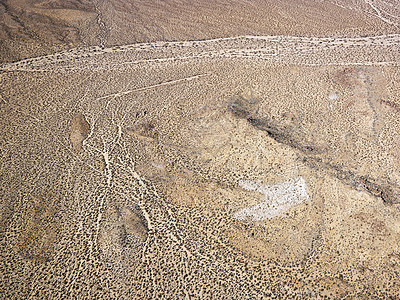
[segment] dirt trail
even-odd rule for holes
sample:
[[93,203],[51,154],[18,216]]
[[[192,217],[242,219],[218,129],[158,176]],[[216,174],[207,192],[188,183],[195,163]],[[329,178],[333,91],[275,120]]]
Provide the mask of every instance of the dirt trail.
[[395,1],[379,0],[375,1],[367,0],[360,1],[355,3],[354,1],[338,0],[334,0],[329,2],[341,8],[362,13],[376,18],[387,24],[400,28],[400,3]]
[[168,42],[158,42],[135,44],[108,48],[94,47],[70,50],[36,58],[27,59],[12,63],[0,65],[0,70],[7,71],[68,71],[79,70],[120,69],[130,65],[168,63],[173,63],[191,60],[208,60],[224,58],[233,59],[257,59],[275,63],[318,66],[323,65],[377,65],[398,66],[400,59],[399,54],[400,34],[362,37],[356,38],[318,38],[287,36],[249,36],[222,38],[207,40]]

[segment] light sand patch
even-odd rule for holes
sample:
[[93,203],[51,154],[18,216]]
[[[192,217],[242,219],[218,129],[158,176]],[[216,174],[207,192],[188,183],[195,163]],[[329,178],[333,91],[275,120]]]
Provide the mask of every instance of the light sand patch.
[[309,196],[307,192],[307,188],[305,180],[301,177],[297,177],[278,184],[266,185],[249,180],[239,180],[239,186],[249,191],[256,191],[264,195],[262,198],[264,201],[256,205],[246,208],[240,210],[234,214],[234,218],[241,220],[247,219],[251,219],[255,221],[259,221],[276,217],[283,214],[293,206],[308,200]]
[[338,95],[336,92],[332,92],[329,96],[329,100],[333,100],[331,101],[336,100],[337,100],[339,96]]

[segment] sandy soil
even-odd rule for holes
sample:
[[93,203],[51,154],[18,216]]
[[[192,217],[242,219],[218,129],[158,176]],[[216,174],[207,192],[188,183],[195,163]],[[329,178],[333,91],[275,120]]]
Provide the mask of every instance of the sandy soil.
[[81,46],[106,46],[123,45],[141,42],[166,41],[195,40],[250,35],[281,35],[326,37],[331,36],[357,36],[399,33],[399,17],[400,6],[398,1],[382,0],[377,1],[361,0],[344,1],[340,0],[331,0],[319,1],[305,0],[287,1],[283,0],[253,1],[241,0],[195,1],[183,0],[153,1],[143,0],[137,1],[115,0],[111,1],[97,0],[8,0],[0,2],[0,62],[8,62],[52,53]]
[[[0,66],[0,179],[0,296],[5,299],[60,299],[64,298],[103,299],[340,299],[395,299],[399,298],[400,248],[400,71],[400,40],[396,1],[302,1],[201,1],[193,6],[181,1],[134,1],[60,2],[5,1],[2,19],[21,20],[11,29],[5,25],[2,30],[3,62]],[[62,36],[57,32],[46,32],[58,15],[61,29],[75,21],[71,43],[66,40],[47,41]],[[22,22],[34,32],[45,21],[34,14],[48,15],[36,50],[23,46],[39,39],[22,35]]]

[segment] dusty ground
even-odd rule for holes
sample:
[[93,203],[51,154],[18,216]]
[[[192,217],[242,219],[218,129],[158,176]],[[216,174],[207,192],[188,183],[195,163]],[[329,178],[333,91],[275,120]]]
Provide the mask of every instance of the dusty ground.
[[[0,65],[1,160],[0,251],[0,296],[5,299],[115,298],[122,299],[236,299],[339,298],[354,299],[399,299],[400,247],[400,101],[398,3],[394,1],[323,1],[312,4],[308,1],[274,2],[203,1],[195,7],[180,1],[167,1],[157,6],[145,1],[123,6],[119,1],[82,3],[7,1],[5,19],[13,8],[23,15],[28,10],[50,14],[48,22],[52,22],[61,4],[89,14],[83,18],[88,29],[86,37],[99,38],[84,42],[79,37],[69,46],[63,41],[54,43],[61,47],[92,45]],[[36,54],[22,45],[32,37],[12,38],[7,28],[3,45],[18,45],[25,51],[2,52],[4,62]],[[255,23],[231,24],[245,12]],[[48,41],[34,51],[53,52]],[[52,36],[43,29],[43,36],[51,40]],[[118,27],[122,19],[127,20],[125,27]],[[271,14],[263,14],[270,7],[274,7]],[[137,28],[127,35],[128,27]]]
[[5,0],[0,2],[0,63],[14,61],[29,57],[34,57],[76,47],[101,45],[105,46],[124,45],[138,42],[195,40],[248,35],[272,35],[329,36],[358,36],[384,34],[398,32],[399,28],[400,4],[395,0],[323,0],[319,1],[307,0],[288,1],[284,0],[233,0],[194,1],[186,0],[151,1],[145,0],[134,1],[118,0],[107,1],[101,0]]

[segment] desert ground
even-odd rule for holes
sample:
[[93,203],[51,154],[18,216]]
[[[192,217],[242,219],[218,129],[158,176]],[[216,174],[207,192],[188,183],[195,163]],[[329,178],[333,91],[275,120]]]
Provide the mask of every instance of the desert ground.
[[395,0],[267,1],[222,0],[212,1],[150,1],[8,0],[0,3],[0,197],[0,298],[9,299],[400,299],[400,2]]

